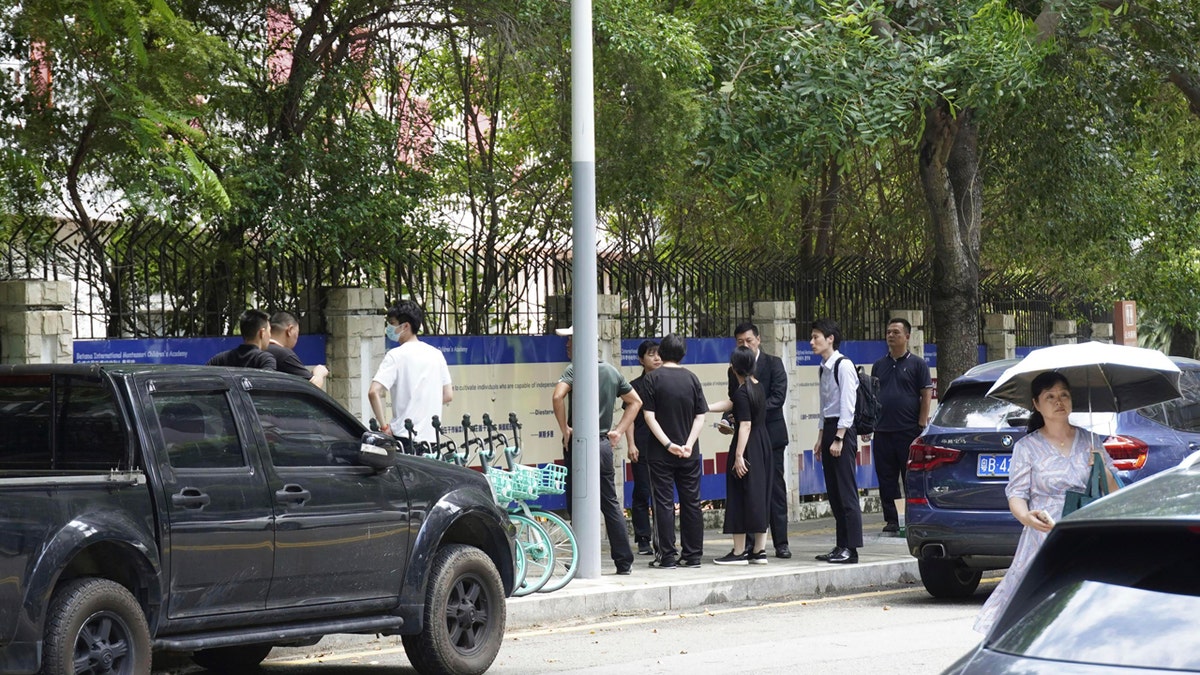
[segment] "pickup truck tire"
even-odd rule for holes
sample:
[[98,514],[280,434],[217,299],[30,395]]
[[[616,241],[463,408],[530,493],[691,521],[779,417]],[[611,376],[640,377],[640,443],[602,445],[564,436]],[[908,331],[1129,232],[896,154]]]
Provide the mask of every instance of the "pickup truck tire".
[[926,560],[918,559],[918,565],[919,573],[923,584],[929,594],[935,598],[956,599],[969,597],[976,591],[981,579],[981,571],[970,569],[957,560]]
[[505,594],[502,581],[490,558],[480,550],[470,546],[456,544],[442,547],[435,555],[426,591],[422,633],[402,636],[405,652],[413,666],[423,675],[477,675],[486,671],[498,653],[502,642],[506,620]]
[[220,672],[240,672],[252,669],[260,664],[273,649],[273,644],[253,644],[200,650],[195,652],[191,656],[191,660],[198,665],[209,670]]
[[46,675],[64,675],[80,673],[112,673],[116,675],[145,675],[150,673],[152,657],[149,631],[143,610],[131,593],[123,586],[107,579],[83,578],[70,581],[54,592],[48,612],[45,635],[43,671]]

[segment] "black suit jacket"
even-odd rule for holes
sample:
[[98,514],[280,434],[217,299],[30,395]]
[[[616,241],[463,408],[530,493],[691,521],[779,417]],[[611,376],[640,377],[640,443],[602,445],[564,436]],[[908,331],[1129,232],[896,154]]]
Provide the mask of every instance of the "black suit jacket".
[[[786,372],[781,358],[769,354],[760,350],[756,363],[754,375],[761,385],[766,395],[766,421],[773,449],[782,449],[788,445],[788,433],[782,407],[786,398],[788,384]],[[736,376],[730,368],[728,375],[728,392],[731,399],[738,385]]]

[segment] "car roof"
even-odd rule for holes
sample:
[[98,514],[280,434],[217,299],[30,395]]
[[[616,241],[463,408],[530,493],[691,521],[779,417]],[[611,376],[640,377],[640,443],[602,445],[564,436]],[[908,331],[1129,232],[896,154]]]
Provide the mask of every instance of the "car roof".
[[[974,384],[992,384],[1010,367],[1020,362],[1021,358],[1014,358],[986,362],[973,367],[952,382],[951,387]],[[1176,365],[1185,370],[1200,370],[1200,360],[1179,356],[1168,356]]]
[[1064,523],[1081,524],[1099,521],[1200,521],[1200,451],[1186,459],[1179,465],[1123,488],[1064,519]]

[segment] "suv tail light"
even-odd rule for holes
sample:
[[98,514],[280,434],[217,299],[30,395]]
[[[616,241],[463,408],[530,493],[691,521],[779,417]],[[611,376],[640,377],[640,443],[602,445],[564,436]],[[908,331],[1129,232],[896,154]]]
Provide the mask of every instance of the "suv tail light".
[[910,445],[910,449],[907,467],[909,471],[929,471],[943,465],[952,464],[961,460],[964,453],[960,450],[933,445],[926,443],[924,437],[919,437]]
[[1135,437],[1115,435],[1106,438],[1103,444],[1113,461],[1115,467],[1119,470],[1132,470],[1141,469],[1145,464],[1148,453],[1148,445],[1143,441]]

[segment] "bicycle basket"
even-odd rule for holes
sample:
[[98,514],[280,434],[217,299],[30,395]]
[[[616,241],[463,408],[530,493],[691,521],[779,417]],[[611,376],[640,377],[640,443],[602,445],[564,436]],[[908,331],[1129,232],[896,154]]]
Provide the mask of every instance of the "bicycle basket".
[[510,474],[512,478],[514,499],[529,500],[535,499],[538,495],[538,491],[540,471],[536,468],[518,464],[514,466]]
[[485,474],[492,486],[497,504],[501,506],[505,506],[514,500],[512,476],[507,472],[500,470],[491,470]]
[[543,466],[539,471],[539,482],[537,490],[541,494],[563,494],[565,491],[565,483],[568,472],[568,468],[563,465],[550,463]]

